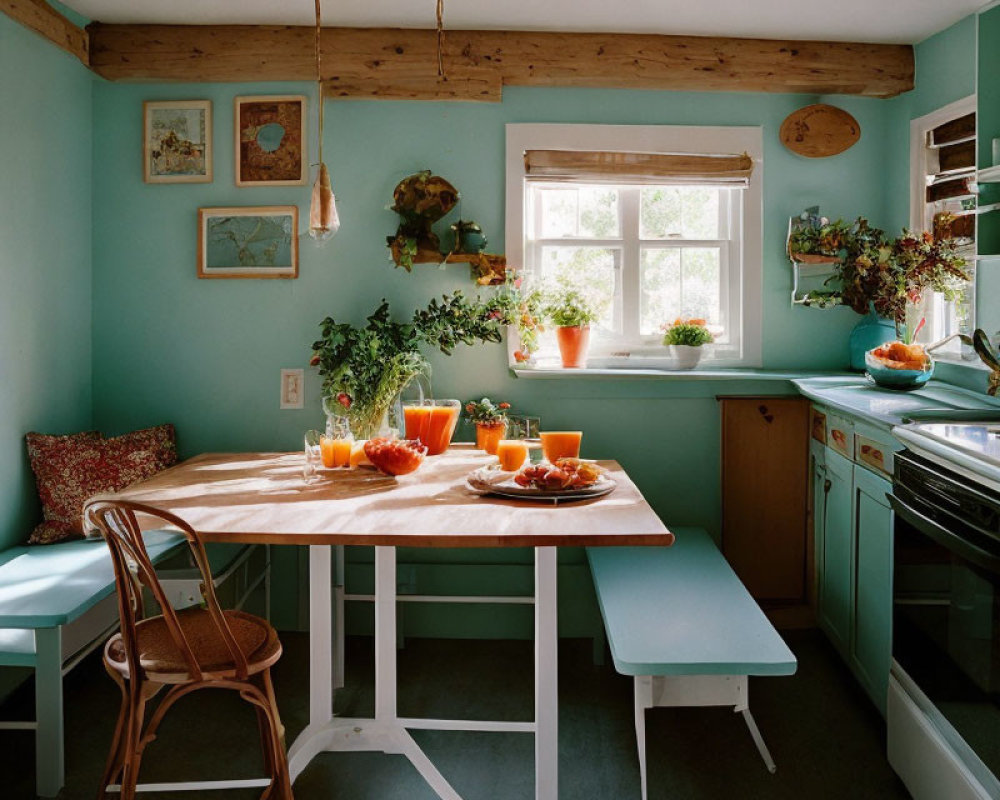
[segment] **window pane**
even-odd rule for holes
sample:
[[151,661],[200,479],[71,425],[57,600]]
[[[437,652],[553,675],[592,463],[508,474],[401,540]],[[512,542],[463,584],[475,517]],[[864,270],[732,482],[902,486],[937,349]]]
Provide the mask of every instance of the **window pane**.
[[607,248],[550,246],[541,248],[541,271],[544,287],[573,287],[595,304],[603,307],[603,314],[596,326],[614,332],[614,315],[616,288],[616,265],[621,251]]
[[605,187],[579,188],[579,236],[590,238],[616,238],[620,236],[618,201],[618,189]]
[[641,253],[640,333],[645,336],[657,333],[661,325],[677,318],[703,318],[711,325],[719,325],[721,320],[720,271],[720,248],[644,248]]
[[620,238],[619,193],[615,187],[576,187],[562,189],[538,188],[536,197],[541,209],[541,225],[540,238]]
[[670,238],[687,239],[721,239],[719,220],[720,193],[725,190],[709,187],[662,186],[642,188],[640,194],[640,236],[644,239]]
[[541,205],[541,238],[575,237],[577,228],[577,189],[540,189],[537,194]]

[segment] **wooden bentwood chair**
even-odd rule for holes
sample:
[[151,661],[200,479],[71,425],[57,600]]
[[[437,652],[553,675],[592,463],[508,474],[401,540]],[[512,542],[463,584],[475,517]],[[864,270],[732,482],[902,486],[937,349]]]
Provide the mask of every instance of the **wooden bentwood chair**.
[[[265,767],[270,780],[261,796],[273,800],[291,800],[292,793],[284,746],[284,730],[280,721],[269,670],[281,655],[281,644],[273,627],[265,620],[242,611],[221,610],[215,595],[210,570],[201,537],[190,525],[174,515],[149,506],[123,501],[91,501],[84,510],[90,528],[99,528],[110,548],[116,580],[122,630],[109,639],[104,650],[104,666],[122,691],[122,704],[98,796],[134,800],[143,749],[152,741],[165,714],[178,699],[197,690],[209,688],[234,690],[256,707]],[[146,551],[135,514],[153,516],[177,528],[184,535],[201,575],[204,606],[176,611],[170,606]],[[145,617],[142,586],[146,587],[162,610],[159,616]],[[165,687],[169,687],[143,730],[147,702]],[[200,788],[227,788],[233,781],[199,783]],[[109,793],[108,786],[120,783],[120,795]]]

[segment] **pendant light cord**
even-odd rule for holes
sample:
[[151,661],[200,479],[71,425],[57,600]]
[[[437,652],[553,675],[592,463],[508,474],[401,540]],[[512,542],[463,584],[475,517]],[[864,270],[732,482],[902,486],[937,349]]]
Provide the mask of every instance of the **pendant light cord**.
[[443,18],[444,0],[437,0],[436,12],[437,26],[437,65],[439,78],[445,79],[443,63],[443,47],[444,39]]
[[315,0],[316,29],[315,38],[316,66],[316,74],[318,90],[318,103],[319,141],[318,146],[319,164],[323,163],[324,106],[322,74],[321,69],[321,0]]

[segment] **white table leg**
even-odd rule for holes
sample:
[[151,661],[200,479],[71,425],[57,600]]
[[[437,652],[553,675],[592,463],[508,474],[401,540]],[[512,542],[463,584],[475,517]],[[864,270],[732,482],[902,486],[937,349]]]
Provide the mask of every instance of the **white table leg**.
[[64,741],[61,627],[35,629],[36,660],[35,673],[35,698],[37,727],[35,736],[36,748],[36,793],[43,797],[55,797],[64,785]]
[[346,575],[345,554],[344,545],[338,545],[334,547],[335,559],[335,579],[334,583],[335,601],[335,632],[333,662],[333,688],[344,688],[345,672],[345,587]]
[[635,725],[640,773],[641,794],[642,800],[646,800],[647,796],[646,746],[645,713],[646,709],[652,707],[652,676],[635,676],[634,681],[634,703]]
[[379,721],[393,721],[397,720],[396,617],[396,549],[391,546],[375,546],[375,718]]
[[332,600],[331,547],[324,545],[310,545],[309,549],[310,633],[310,670],[309,674],[310,694],[310,726],[323,725],[332,718],[333,669],[332,664]]
[[557,618],[557,560],[555,547],[535,547],[535,720],[536,724],[535,745],[536,800],[558,800],[558,664],[557,653],[558,641]]

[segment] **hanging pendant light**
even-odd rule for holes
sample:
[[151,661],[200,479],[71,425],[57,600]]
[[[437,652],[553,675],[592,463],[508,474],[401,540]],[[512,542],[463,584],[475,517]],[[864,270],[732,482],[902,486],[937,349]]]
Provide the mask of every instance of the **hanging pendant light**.
[[315,0],[316,24],[316,35],[315,39],[318,97],[319,142],[318,146],[319,158],[318,172],[312,191],[309,226],[309,235],[319,244],[325,243],[339,230],[340,224],[328,169],[323,159],[324,119],[324,103],[321,67],[321,0]]

